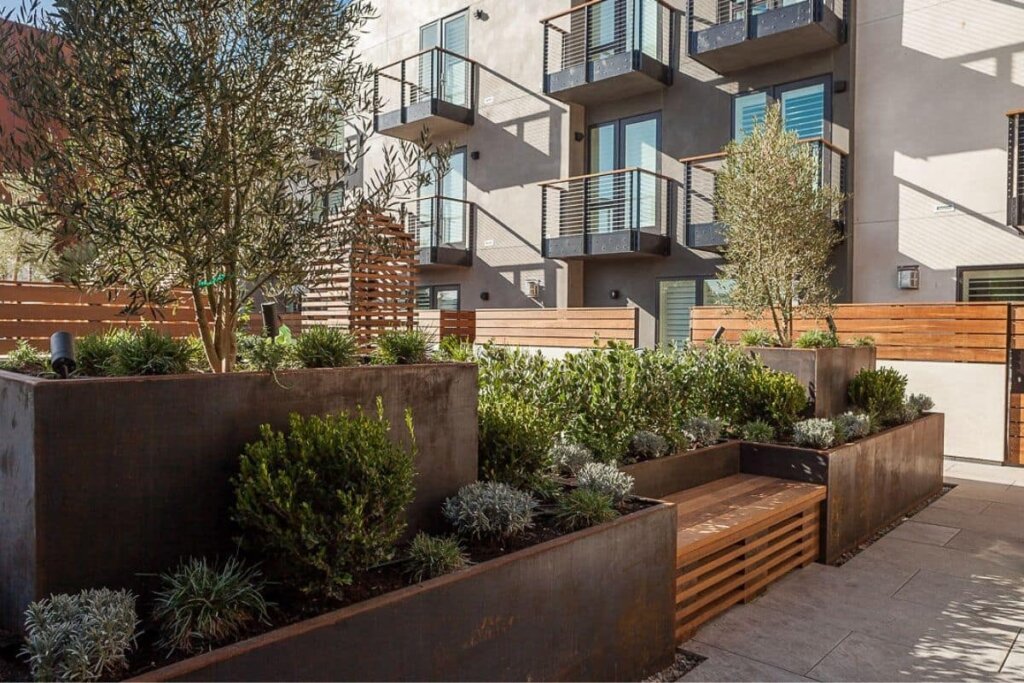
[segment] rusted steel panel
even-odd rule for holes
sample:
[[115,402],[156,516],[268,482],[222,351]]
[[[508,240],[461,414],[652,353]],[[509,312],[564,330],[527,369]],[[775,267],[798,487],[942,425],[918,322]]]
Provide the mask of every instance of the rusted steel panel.
[[634,490],[637,495],[653,498],[662,498],[671,494],[699,486],[740,472],[740,441],[731,441],[706,448],[680,453],[665,457],[629,465],[621,468],[625,472],[634,477],[635,483]]

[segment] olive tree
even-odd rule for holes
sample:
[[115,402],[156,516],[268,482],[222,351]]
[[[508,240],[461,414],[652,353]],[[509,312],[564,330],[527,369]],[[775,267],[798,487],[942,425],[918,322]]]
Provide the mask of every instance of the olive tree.
[[830,310],[835,294],[828,281],[831,273],[830,257],[841,238],[833,222],[844,200],[841,192],[820,182],[821,162],[811,145],[800,141],[795,133],[786,130],[778,105],[768,109],[764,118],[746,137],[727,145],[725,161],[717,174],[714,204],[718,219],[724,226],[727,243],[723,276],[736,281],[731,296],[732,306],[755,320],[769,316],[781,344],[788,347],[792,343],[794,315],[820,317]]
[[394,211],[410,185],[422,182],[417,163],[429,150],[410,144],[386,149],[381,169],[357,187],[345,187],[345,178],[358,170],[372,130],[373,68],[357,54],[358,38],[374,11],[365,0],[189,0],[58,0],[45,12],[35,2],[21,8],[18,20],[0,28],[0,94],[11,101],[19,129],[1,131],[0,152],[25,170],[20,177],[36,200],[0,208],[4,221],[45,238],[38,256],[57,263],[64,278],[87,289],[126,288],[131,295],[131,310],[169,304],[177,287],[186,289],[194,302],[199,332],[212,370],[230,372],[236,359],[238,322],[257,291],[273,294],[323,277],[331,257],[368,230],[375,215]]

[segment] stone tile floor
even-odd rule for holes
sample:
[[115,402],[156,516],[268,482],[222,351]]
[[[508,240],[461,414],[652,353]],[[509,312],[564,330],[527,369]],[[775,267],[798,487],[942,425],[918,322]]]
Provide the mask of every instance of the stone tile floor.
[[958,486],[839,568],[816,564],[791,574],[750,604],[736,607],[705,626],[683,647],[708,658],[684,677],[682,681],[913,681],[968,680],[1024,681],[1024,469],[948,461],[945,480]]

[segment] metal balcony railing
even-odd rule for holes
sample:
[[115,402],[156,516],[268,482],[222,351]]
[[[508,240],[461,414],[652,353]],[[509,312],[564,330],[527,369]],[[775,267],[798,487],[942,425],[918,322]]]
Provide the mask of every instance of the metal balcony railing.
[[671,65],[673,38],[673,8],[661,0],[592,0],[579,6],[543,20],[544,28],[544,76],[625,53],[640,52],[665,65]]
[[1007,224],[1024,232],[1024,109],[1008,112],[1008,161]]
[[[716,177],[726,158],[723,152],[680,159],[684,166],[684,220],[687,246],[697,249],[719,249],[725,246],[724,228],[719,221],[715,207]],[[806,140],[819,164],[818,187],[833,187],[844,194],[847,190],[847,152],[822,139]],[[845,224],[846,202],[831,219],[839,224]]]
[[675,180],[657,173],[639,168],[632,168],[565,179],[542,184],[542,235],[545,240],[570,237],[587,237],[627,232],[632,233],[631,250],[640,249],[641,234],[667,238],[673,221]]
[[688,29],[689,33],[736,21],[746,21],[772,10],[795,5],[811,4],[816,10],[820,7],[829,9],[838,17],[845,19],[847,0],[688,0]]
[[405,206],[405,228],[415,239],[419,249],[441,247],[468,251],[472,251],[476,217],[475,204],[466,200],[440,196],[431,196],[408,201]]
[[435,100],[459,107],[472,110],[476,102],[475,85],[475,62],[461,55],[439,47],[435,47],[420,52],[412,56],[380,68],[375,75],[375,98],[382,111],[404,109],[412,105]]

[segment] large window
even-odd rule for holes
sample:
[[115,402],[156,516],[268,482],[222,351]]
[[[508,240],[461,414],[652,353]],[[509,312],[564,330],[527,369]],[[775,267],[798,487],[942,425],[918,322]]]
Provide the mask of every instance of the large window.
[[[630,168],[637,168],[657,172],[660,161],[661,122],[660,113],[653,113],[592,125],[589,131],[588,172],[598,174]],[[655,177],[642,173],[631,185],[630,178],[624,175],[606,175],[592,182],[587,196],[588,226],[592,232],[608,232],[629,227],[643,229],[657,224],[658,186]]]
[[763,118],[767,105],[776,103],[780,105],[786,128],[796,133],[801,139],[830,138],[831,99],[827,96],[831,90],[829,77],[776,86],[765,90],[736,95],[733,100],[733,138],[741,141]]
[[460,287],[456,285],[417,286],[416,307],[420,309],[432,309],[454,311],[460,311]]
[[732,280],[713,278],[695,277],[658,280],[658,343],[665,345],[678,345],[688,343],[691,337],[692,310],[695,306],[708,305],[727,305],[730,301],[730,292],[734,284]]
[[1007,302],[1024,301],[1024,266],[986,266],[982,267],[966,267],[958,268],[957,273],[959,285],[958,300],[968,302]]
[[449,16],[422,26],[420,30],[420,50],[440,47],[447,51],[440,58],[440,83],[434,83],[430,68],[438,68],[428,59],[420,60],[420,86],[434,96],[456,105],[467,106],[471,74],[466,61],[458,56],[468,56],[468,33],[469,19],[468,10],[463,10]]

